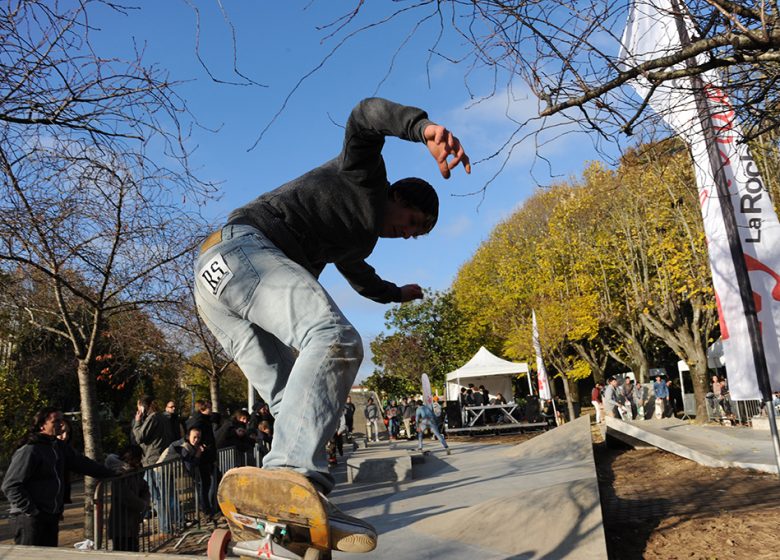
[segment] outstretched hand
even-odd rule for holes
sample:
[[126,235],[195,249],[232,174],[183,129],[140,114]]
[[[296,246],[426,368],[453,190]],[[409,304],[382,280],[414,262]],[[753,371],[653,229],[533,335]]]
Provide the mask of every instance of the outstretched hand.
[[406,302],[411,301],[415,299],[423,299],[423,293],[422,289],[419,285],[415,284],[409,284],[400,287],[401,293],[401,302]]
[[[471,170],[470,160],[457,138],[448,130],[444,127],[439,125],[431,124],[426,127],[423,134],[429,151],[437,162],[442,176],[446,179],[450,177],[450,171],[458,165],[462,163],[466,172],[470,174]],[[450,156],[453,156],[451,160],[447,161]]]

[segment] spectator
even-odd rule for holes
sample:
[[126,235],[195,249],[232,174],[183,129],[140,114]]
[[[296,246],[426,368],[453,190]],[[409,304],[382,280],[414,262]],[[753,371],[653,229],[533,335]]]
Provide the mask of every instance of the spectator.
[[619,398],[625,410],[624,414],[631,420],[635,418],[636,416],[637,409],[633,399],[634,385],[634,379],[626,377],[620,391]]
[[379,440],[379,407],[374,402],[373,398],[369,397],[367,404],[364,410],[364,414],[367,421],[366,428],[367,434],[367,440],[371,440],[373,436],[373,441],[378,442]]
[[461,387],[460,391],[459,400],[460,409],[461,417],[461,422],[463,426],[467,425],[468,418],[468,414],[466,410],[466,406],[468,406],[467,394],[467,390],[465,387]]
[[[62,431],[56,438],[64,443],[64,444],[72,447],[72,426],[70,420],[63,416],[63,422]],[[64,478],[64,487],[65,485],[63,503],[68,504],[72,504],[71,490],[72,486],[71,479],[71,472],[66,470]],[[63,516],[61,516],[62,521]]]
[[348,396],[346,400],[345,407],[345,419],[347,431],[347,436],[351,441],[351,435],[354,429],[354,415],[356,408],[352,401],[351,396]]
[[201,471],[200,466],[201,458],[206,449],[201,442],[202,432],[197,426],[190,426],[187,430],[187,436],[172,443],[163,455],[161,460],[166,461],[176,458],[180,458],[186,471],[199,486],[201,481]]
[[[132,428],[135,443],[142,449],[142,465],[146,467],[154,465],[158,463],[162,454],[175,439],[174,431],[169,418],[158,411],[155,401],[147,394],[137,400],[137,409]],[[155,508],[159,517],[161,527],[167,529],[168,523],[167,516],[167,509],[162,502],[162,495],[160,473],[154,469],[148,469],[145,474]]]
[[484,385],[480,385],[479,388],[481,390],[482,394],[482,401],[484,405],[488,405],[490,402],[490,397],[488,389],[485,388]]
[[641,420],[645,419],[645,411],[644,406],[646,401],[645,390],[643,383],[637,382],[634,384],[633,395],[633,400],[636,406],[637,412],[636,417]]
[[[443,434],[444,432],[444,411],[439,401],[438,395],[433,395],[432,400],[431,409],[433,413],[439,432]],[[416,421],[416,415],[415,417],[415,423]],[[432,437],[435,437],[435,433]]]
[[661,375],[657,375],[653,384],[655,413],[656,418],[661,419],[665,414],[665,412],[668,407],[668,400],[669,394],[668,387],[665,381],[663,380]]
[[[732,412],[725,380],[721,378],[717,375],[713,375],[711,384],[712,392],[707,394],[706,397],[710,405],[712,411],[711,416],[730,416]],[[721,414],[718,409],[720,406]]]
[[138,535],[143,513],[150,507],[150,494],[148,485],[139,471],[135,475],[129,474],[140,470],[142,466],[142,449],[135,445],[129,445],[118,454],[111,454],[106,458],[105,465],[120,477],[112,482],[111,505],[108,522],[108,536],[113,542],[113,551],[139,551]]
[[618,394],[617,390],[618,382],[614,376],[610,376],[607,380],[607,385],[604,392],[603,398],[603,402],[605,417],[619,418],[620,416],[618,410]]
[[406,436],[408,440],[412,440],[414,437],[414,433],[412,427],[415,421],[416,402],[414,398],[409,397],[404,399],[405,405],[404,405],[402,414]]
[[677,412],[682,411],[683,407],[681,390],[676,386],[672,380],[668,380],[666,381],[668,393],[669,405],[666,417],[673,417]]
[[78,453],[70,446],[56,438],[62,432],[63,416],[59,409],[48,407],[39,411],[35,416],[30,430],[14,453],[2,483],[2,490],[9,502],[10,523],[14,534],[14,543],[18,545],[57,547],[60,516],[64,509],[64,497],[65,489],[62,483],[66,471],[72,471],[99,478],[113,477],[113,472],[96,462]]
[[485,404],[483,400],[483,393],[478,389],[473,389],[472,392],[472,397],[474,405],[475,406],[481,406]]
[[272,433],[271,424],[267,421],[261,421],[258,427],[257,438],[257,444],[261,457],[265,456],[271,449],[272,445]]
[[339,456],[343,456],[343,447],[344,437],[347,433],[347,429],[345,415],[342,413],[336,432],[333,437],[328,443],[327,447],[328,459],[328,463],[332,466],[337,464],[336,452],[338,452]]
[[385,415],[386,415],[390,441],[394,441],[397,439],[399,432],[399,411],[395,400],[392,398],[385,411]]
[[168,401],[163,415],[170,425],[170,434],[174,441],[183,437],[183,432],[181,419],[177,411],[176,405],[174,401]]
[[135,441],[142,449],[143,457],[142,462],[144,467],[156,464],[164,450],[176,439],[173,429],[168,418],[159,412],[156,404],[150,396],[145,395],[137,400],[137,409],[132,428]]
[[597,382],[591,393],[591,402],[594,408],[596,417],[596,423],[598,424],[603,421],[602,400],[602,389],[603,387],[601,383]]
[[238,410],[233,415],[229,421],[224,423],[219,429],[215,435],[216,443],[218,448],[235,447],[237,458],[237,466],[244,466],[248,464],[254,465],[253,460],[253,450],[255,441],[251,436],[248,428],[249,414],[246,410]]
[[200,435],[199,444],[203,449],[199,459],[199,466],[201,485],[201,502],[204,513],[208,516],[214,515],[217,511],[216,500],[216,486],[214,482],[217,464],[217,448],[213,425],[218,418],[218,414],[212,414],[211,401],[200,399],[195,402],[195,410],[186,424],[188,429],[195,427],[199,429]]

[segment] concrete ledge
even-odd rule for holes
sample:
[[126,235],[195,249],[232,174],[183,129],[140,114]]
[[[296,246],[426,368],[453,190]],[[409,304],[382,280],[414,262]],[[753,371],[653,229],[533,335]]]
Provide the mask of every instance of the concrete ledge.
[[400,482],[412,480],[412,458],[408,455],[376,457],[362,457],[353,455],[347,461],[346,467],[348,483]]
[[[753,416],[751,419],[751,425],[752,429],[770,431],[769,418],[765,416]],[[776,424],[780,430],[780,419],[776,419]]]
[[726,468],[734,467],[776,474],[778,469],[775,464],[771,441],[769,437],[764,438],[761,434],[753,435],[755,431],[745,428],[704,427],[693,425],[674,419],[668,419],[638,423],[631,423],[613,418],[606,418],[607,435],[626,441],[626,436],[640,440],[658,448],[691,460],[707,467]]

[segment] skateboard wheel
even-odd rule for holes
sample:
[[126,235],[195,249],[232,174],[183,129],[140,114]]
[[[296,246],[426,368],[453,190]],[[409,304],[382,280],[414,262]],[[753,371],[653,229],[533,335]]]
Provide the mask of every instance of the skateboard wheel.
[[207,551],[207,558],[210,560],[224,560],[227,555],[228,547],[231,537],[230,530],[220,528],[214,530],[208,542]]

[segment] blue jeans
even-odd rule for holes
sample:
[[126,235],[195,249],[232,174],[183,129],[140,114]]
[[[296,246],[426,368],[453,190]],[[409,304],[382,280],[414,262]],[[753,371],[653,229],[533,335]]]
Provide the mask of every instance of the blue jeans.
[[268,402],[275,419],[273,445],[263,461],[263,468],[288,468],[301,472],[327,493],[334,487],[334,480],[328,471],[325,446],[337,429],[341,412],[363,357],[363,348],[360,336],[312,274],[290,259],[258,230],[248,225],[228,225],[223,228],[221,241],[200,255],[196,264],[195,297],[200,316],[261,396]]
[[443,447],[447,450],[448,446],[436,423],[424,419],[419,422],[417,427],[418,447],[421,450],[423,446],[424,433],[426,429],[430,429],[434,436],[438,438]]

